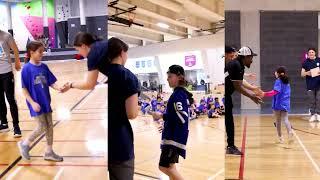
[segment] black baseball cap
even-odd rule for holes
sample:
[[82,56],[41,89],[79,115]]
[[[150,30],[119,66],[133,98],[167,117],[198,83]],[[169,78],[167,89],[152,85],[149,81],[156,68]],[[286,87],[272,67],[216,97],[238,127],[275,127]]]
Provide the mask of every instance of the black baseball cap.
[[170,69],[166,72],[169,73],[170,73],[178,75],[183,75],[184,76],[185,75],[184,68],[182,66],[178,65],[172,65],[168,68]]
[[225,53],[229,53],[236,52],[236,49],[233,47],[229,46],[225,46]]

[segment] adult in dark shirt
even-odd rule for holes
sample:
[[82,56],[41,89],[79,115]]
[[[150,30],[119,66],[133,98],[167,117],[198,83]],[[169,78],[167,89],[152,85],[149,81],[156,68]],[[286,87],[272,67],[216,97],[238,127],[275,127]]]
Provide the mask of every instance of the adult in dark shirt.
[[226,64],[232,60],[236,59],[237,55],[237,52],[235,48],[231,46],[225,46],[225,56],[224,54],[225,60],[225,64]]
[[86,81],[82,82],[74,82],[67,84],[70,88],[85,89],[93,89],[97,82],[98,74],[100,72],[104,74],[108,77],[108,164],[109,178],[112,180],[129,180],[133,179],[134,169],[134,155],[133,132],[129,120],[137,117],[138,113],[138,93],[140,92],[140,88],[137,77],[130,71],[124,67],[127,57],[128,45],[116,38],[112,38],[107,41],[101,41],[95,42],[91,35],[87,33],[79,33],[75,39],[74,45],[81,55],[88,58],[88,77]]
[[318,68],[319,68],[320,63],[320,59],[316,56],[316,52],[315,48],[309,48],[308,51],[308,57],[304,62],[302,65],[301,76],[306,78],[306,83],[307,93],[309,101],[309,107],[311,115],[310,119],[308,120],[311,122],[320,120],[319,113],[320,115],[320,76],[316,76],[312,77],[311,73],[311,69]]
[[[225,56],[224,54],[225,60],[225,65],[229,62],[237,58],[238,56],[236,49],[237,48],[235,48],[231,46],[225,46]],[[253,73],[244,73],[244,77],[247,79],[254,80],[256,80],[256,75]],[[248,84],[250,83],[246,83],[248,82],[244,80],[243,82],[246,84]]]
[[242,154],[234,144],[234,122],[232,108],[233,108],[232,97],[233,92],[236,91],[248,97],[253,101],[258,104],[262,103],[261,98],[255,93],[253,89],[251,89],[244,84],[243,85],[243,81],[244,71],[245,67],[250,68],[252,62],[253,56],[256,56],[249,47],[242,47],[238,53],[238,57],[234,60],[233,60],[226,64],[225,69],[225,110],[225,123],[227,134],[227,143],[228,143],[227,147],[226,154],[240,155]]

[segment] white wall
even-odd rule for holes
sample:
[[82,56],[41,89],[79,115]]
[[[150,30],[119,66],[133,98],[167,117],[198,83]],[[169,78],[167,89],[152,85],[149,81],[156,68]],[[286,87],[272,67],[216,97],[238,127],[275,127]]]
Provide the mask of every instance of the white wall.
[[[166,42],[131,48],[129,49],[128,54],[129,58],[135,58],[142,57],[151,56],[155,57],[155,63],[159,76],[160,84],[164,84],[163,89],[165,91],[170,91],[169,87],[166,80],[166,73],[170,65],[177,64],[183,66],[187,70],[192,70],[199,69],[203,70],[207,77],[206,82],[212,83],[212,87],[216,85],[224,82],[224,60],[221,58],[224,53],[224,32],[219,32],[214,35],[198,37],[187,39]],[[196,55],[196,64],[191,67],[185,66],[185,55]]]
[[[144,57],[140,58],[129,58],[126,63],[125,66],[127,68],[135,74],[151,73],[155,73],[158,72],[157,68],[154,61],[155,57]],[[144,63],[144,67],[143,68],[142,63]],[[137,64],[137,63],[139,63],[138,67]]]
[[213,86],[224,83],[224,77],[225,79],[224,72],[224,68],[225,62],[223,57],[222,57],[224,54],[224,48],[218,48],[214,49],[211,49],[204,51],[206,55],[206,58],[205,58],[207,61],[204,66],[205,71],[207,67],[207,73],[205,74],[209,75],[208,82],[212,83]]
[[128,54],[130,58],[133,58],[149,56],[155,56],[161,54],[165,54],[181,52],[185,52],[192,51],[209,49],[216,48],[224,48],[224,32],[218,32],[217,34],[205,36],[196,37],[192,38],[166,42],[151,44],[152,45],[134,47],[129,49]]
[[[107,1],[105,0],[84,0],[84,4],[85,10],[84,9],[85,15],[86,17],[97,16],[107,15]],[[70,6],[71,10],[70,12],[72,17],[78,17],[80,16],[79,7],[79,0],[69,0],[70,2]]]
[[[166,80],[167,79],[166,74],[166,73],[171,65],[175,65],[174,64],[182,66],[185,70],[192,70],[203,69],[203,62],[202,58],[201,53],[200,51],[190,51],[190,52],[166,54],[160,55],[158,56],[159,60],[160,68],[162,72],[161,74],[165,77],[159,78],[163,81],[160,81],[160,84],[163,84],[163,91],[168,92],[172,91],[171,90]],[[195,55],[196,59],[196,63],[194,66],[190,67],[186,66],[185,61],[185,56],[189,56],[187,55]]]

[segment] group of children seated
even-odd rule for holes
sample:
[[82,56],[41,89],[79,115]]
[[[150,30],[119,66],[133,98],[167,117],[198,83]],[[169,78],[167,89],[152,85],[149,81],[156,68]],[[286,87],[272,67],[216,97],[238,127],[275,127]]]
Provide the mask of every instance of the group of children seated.
[[[209,119],[210,118],[218,118],[225,114],[224,103],[224,98],[222,98],[222,105],[218,97],[213,98],[211,94],[207,97],[204,96],[200,101],[200,105],[199,103],[198,106],[194,100],[194,103],[190,105],[190,120],[196,119],[198,116],[203,115],[207,115]],[[147,114],[151,111],[152,112],[158,112],[163,114],[166,110],[167,101],[163,101],[163,97],[160,93],[156,96],[152,95],[152,98],[140,99],[139,100],[139,104],[141,108],[141,111],[143,115]]]
[[200,103],[197,107],[196,102],[195,103],[191,105],[192,115],[195,116],[203,115],[207,114],[208,116],[208,118],[218,118],[222,116],[220,115],[224,115],[225,111],[224,107],[224,98],[222,98],[222,101],[223,105],[219,103],[221,102],[220,101],[218,97],[213,98],[211,94],[207,97],[204,96],[201,100],[200,98]]

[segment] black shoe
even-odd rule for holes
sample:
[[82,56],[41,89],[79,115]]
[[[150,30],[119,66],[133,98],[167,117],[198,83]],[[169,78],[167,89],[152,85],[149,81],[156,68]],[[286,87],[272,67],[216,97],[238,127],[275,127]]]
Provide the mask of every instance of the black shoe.
[[6,124],[0,124],[0,134],[2,132],[6,132],[10,131],[8,125]]
[[22,135],[21,136],[21,131],[19,126],[15,126],[17,127],[14,127],[14,137],[17,138],[21,137]]
[[226,154],[235,155],[242,155],[242,152],[239,150],[238,149],[236,146],[229,146],[231,147],[227,147],[226,152]]

